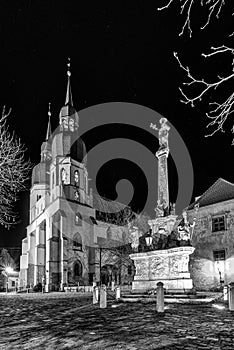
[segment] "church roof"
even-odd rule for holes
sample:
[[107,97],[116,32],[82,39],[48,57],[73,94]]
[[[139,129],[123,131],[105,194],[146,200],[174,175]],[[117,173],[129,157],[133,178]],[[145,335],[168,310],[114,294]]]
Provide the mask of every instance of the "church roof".
[[210,187],[196,200],[188,207],[188,210],[194,208],[195,204],[199,204],[199,207],[202,207],[226,201],[232,199],[234,199],[234,184],[225,180],[221,178],[220,178]]
[[97,210],[102,212],[111,213],[116,213],[122,210],[127,206],[121,203],[102,197],[96,193],[93,193],[93,207]]

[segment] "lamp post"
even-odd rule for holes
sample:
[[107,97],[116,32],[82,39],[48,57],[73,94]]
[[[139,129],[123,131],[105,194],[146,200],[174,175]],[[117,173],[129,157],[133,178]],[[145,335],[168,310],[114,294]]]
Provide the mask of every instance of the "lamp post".
[[8,266],[5,268],[5,271],[7,275],[6,291],[7,294],[8,292],[8,282],[9,284],[8,279],[8,274],[13,272],[14,271],[12,267]]

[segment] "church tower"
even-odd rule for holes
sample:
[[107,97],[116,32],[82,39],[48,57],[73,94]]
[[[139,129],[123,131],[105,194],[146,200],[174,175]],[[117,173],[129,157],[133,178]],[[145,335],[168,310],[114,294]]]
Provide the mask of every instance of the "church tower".
[[51,132],[51,113],[49,104],[47,133],[41,148],[41,162],[34,167],[32,175],[32,183],[30,195],[30,219],[27,228],[27,237],[22,240],[22,254],[20,258],[20,287],[33,286],[42,284],[45,291],[63,291],[66,286],[77,286],[78,281],[81,285],[91,284],[95,275],[101,281],[100,261],[97,248],[113,241],[120,240],[124,232],[123,227],[117,227],[111,216],[109,222],[102,218],[107,206],[110,213],[115,212],[117,206],[121,212],[124,206],[111,201],[106,201],[96,194],[94,207],[92,191],[88,187],[87,155],[85,145],[79,134],[79,117],[73,103],[71,84],[70,60],[67,69],[67,82],[65,102],[60,111],[58,125],[55,131]]
[[49,104],[48,118],[49,118],[45,140],[41,147],[41,162],[35,166],[32,173],[32,184],[30,194],[30,217],[27,229],[27,236],[22,242],[22,252],[20,264],[20,278],[23,285],[36,285],[43,282],[46,291],[55,290],[63,290],[64,285],[71,283],[83,282],[88,281],[91,271],[89,267],[90,260],[88,247],[93,246],[94,229],[92,220],[96,215],[93,206],[93,200],[88,188],[87,158],[85,144],[79,136],[79,116],[73,104],[71,88],[70,60],[67,69],[67,85],[65,103],[59,114],[59,124],[55,131],[51,132],[51,113]]
[[[50,178],[49,173],[50,169],[50,165],[52,157],[51,148],[51,127],[50,118],[51,114],[50,109],[50,105],[49,103],[48,117],[49,117],[46,135],[45,141],[42,143],[41,150],[41,159],[40,163],[36,165],[33,169],[32,176],[32,181],[30,195],[30,223],[36,218],[49,202],[49,198]],[[39,200],[44,197],[44,200]]]
[[[73,102],[71,88],[71,79],[70,62],[69,60],[67,74],[67,86],[65,102],[64,106],[61,108],[59,116],[59,126],[52,142],[52,157],[50,187],[51,197],[51,201],[53,201],[59,196],[64,196],[69,200],[85,204],[92,204],[88,195],[88,182],[87,161],[85,144],[79,136],[79,117],[77,112],[73,105]],[[63,189],[63,193],[61,193],[61,188]]]

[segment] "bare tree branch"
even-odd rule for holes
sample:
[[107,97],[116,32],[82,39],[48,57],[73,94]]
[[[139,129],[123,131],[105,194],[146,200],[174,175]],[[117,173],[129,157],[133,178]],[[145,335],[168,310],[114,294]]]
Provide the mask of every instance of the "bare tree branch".
[[[216,80],[213,82],[209,82],[203,78],[199,78],[194,76],[191,72],[188,66],[184,66],[181,62],[176,52],[174,52],[174,56],[179,64],[180,68],[184,70],[189,80],[188,82],[184,82],[183,85],[188,87],[195,86],[200,91],[194,93],[189,96],[189,93],[181,88],[179,89],[183,97],[181,101],[182,103],[189,104],[194,108],[195,103],[200,101],[211,91],[215,91],[219,87],[224,84],[228,81],[234,78],[234,61],[232,61],[232,67],[230,75],[222,76],[218,75]],[[222,102],[219,103],[214,101],[208,104],[212,108],[206,114],[207,118],[212,120],[208,123],[207,128],[211,126],[216,126],[215,130],[211,133],[205,136],[212,136],[218,131],[224,132],[223,126],[228,117],[233,113],[234,109],[234,93],[231,93],[229,97]],[[225,52],[229,53],[234,54],[234,49],[227,46],[223,45],[219,47],[211,47],[211,52],[206,54],[202,54],[203,57],[208,58],[217,54],[221,54]],[[231,131],[234,132],[234,125]]]
[[[209,102],[209,109],[206,115],[209,120],[207,127],[215,127],[215,129],[209,134],[206,137],[215,135],[214,134],[218,131],[224,132],[224,124],[229,116],[234,112],[234,95],[233,90],[224,97],[220,97],[220,95],[215,94],[216,90],[222,86],[222,88],[228,86],[226,83],[234,79],[234,48],[224,44],[216,47],[212,46],[207,54],[203,52],[201,56],[207,59],[213,58],[214,56],[227,54],[231,55],[232,61],[230,65],[230,72],[222,76],[217,73],[211,82],[207,79],[203,77],[201,78],[192,73],[190,68],[182,64],[176,52],[173,53],[180,67],[186,74],[188,81],[183,83],[183,88],[179,87],[182,96],[181,103],[188,104],[193,107],[198,102],[212,93],[214,93],[213,102]],[[213,17],[219,18],[221,11],[225,4],[225,0],[179,0],[180,14],[186,15],[180,34],[180,36],[184,34],[187,29],[190,37],[192,36],[191,20],[192,14],[192,8],[198,5],[202,8],[203,12],[207,13],[207,19],[204,25],[199,28],[203,30],[209,25]],[[177,1],[171,0],[157,10],[161,10],[167,9],[171,5]],[[233,31],[228,37],[232,37],[234,33]],[[231,130],[234,134],[234,124]],[[219,100],[223,98],[223,102]],[[234,138],[232,143],[234,146]]]
[[14,205],[18,198],[18,193],[26,189],[25,183],[29,178],[31,167],[31,163],[24,160],[24,156],[25,148],[21,143],[20,139],[16,138],[14,133],[10,132],[6,122],[9,115],[10,115],[11,111],[6,112],[4,106],[0,122],[0,224],[4,225],[7,227],[17,222],[17,215],[14,211]]
[[[187,28],[190,38],[192,35],[191,20],[192,6],[196,6],[194,5],[198,3],[198,1],[192,0],[180,0],[180,14],[185,14],[185,20],[180,33],[179,34],[180,36],[184,34],[184,33]],[[201,29],[205,29],[203,28],[207,27],[211,20],[212,16],[214,16],[218,19],[222,8],[225,4],[225,0],[200,0],[200,4],[201,8],[206,6],[208,11],[208,15],[207,20],[204,25],[199,28]],[[170,1],[166,3],[167,4],[163,6],[158,8],[159,11],[162,10],[169,8],[172,3],[177,1],[175,0],[170,0]]]

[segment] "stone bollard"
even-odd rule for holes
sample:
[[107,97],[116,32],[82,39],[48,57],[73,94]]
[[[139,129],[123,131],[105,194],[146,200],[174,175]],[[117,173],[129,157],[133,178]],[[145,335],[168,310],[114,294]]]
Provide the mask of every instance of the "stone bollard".
[[113,280],[111,283],[111,291],[114,291],[115,289],[115,282]]
[[157,285],[157,298],[156,311],[159,313],[163,313],[164,311],[164,293],[163,284],[162,282],[158,282]]
[[230,311],[234,311],[234,282],[231,282],[229,285],[228,299],[229,301],[229,309]]
[[98,295],[99,297],[98,293],[99,295],[98,291],[98,287],[94,286],[96,287],[93,287],[93,304],[97,304],[98,302]]
[[121,295],[121,291],[119,286],[117,287],[116,288],[116,300],[119,300]]
[[228,299],[228,286],[225,285],[223,289],[223,295],[224,301],[227,301]]
[[99,288],[97,285],[95,289],[96,291],[96,299],[98,302],[99,298]]
[[106,286],[104,285],[103,284],[100,288],[100,308],[106,308],[107,306],[107,299]]

